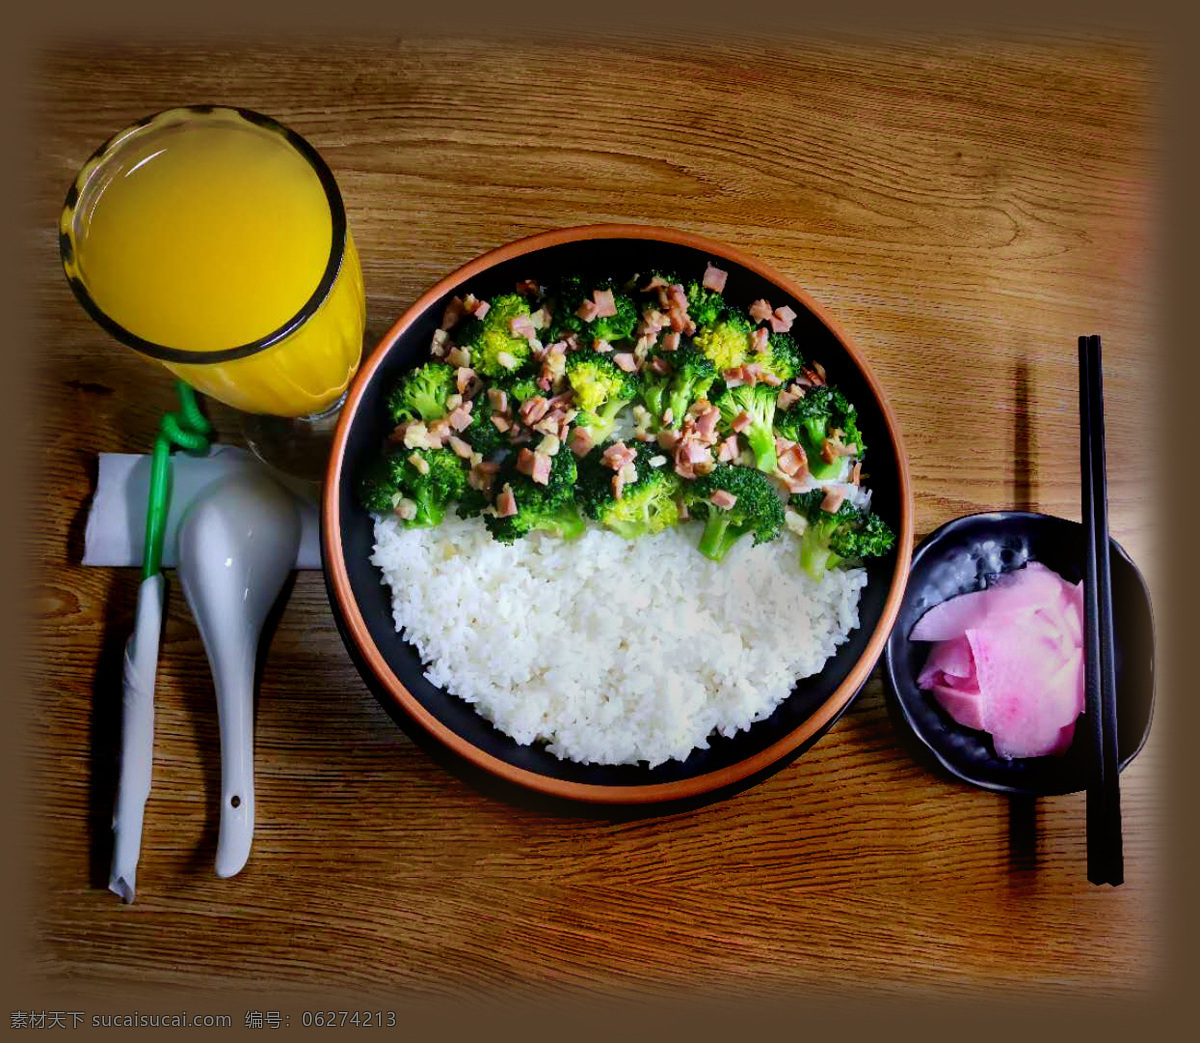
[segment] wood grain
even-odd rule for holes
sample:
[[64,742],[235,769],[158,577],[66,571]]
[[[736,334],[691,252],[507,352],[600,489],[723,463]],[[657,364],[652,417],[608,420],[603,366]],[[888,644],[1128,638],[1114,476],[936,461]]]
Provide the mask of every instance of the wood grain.
[[[962,512],[1017,505],[1078,518],[1075,337],[1104,335],[1112,530],[1157,585],[1158,524],[1143,495],[1160,359],[1152,226],[1160,196],[1155,55],[1135,44],[1061,37],[1053,41],[791,42],[664,51],[420,39],[271,46],[63,49],[42,55],[35,102],[37,181],[29,253],[37,311],[38,531],[37,629],[30,659],[38,701],[35,748],[44,825],[38,852],[35,970],[44,982],[86,991],[125,981],[219,991],[252,979],[264,987],[374,989],[429,995],[521,982],[643,989],[688,984],[716,993],[865,983],[886,991],[1150,992],[1163,974],[1163,858],[1158,746],[1173,693],[1161,690],[1156,734],[1123,778],[1127,884],[1116,891],[1086,884],[1083,795],[1023,804],[951,783],[919,766],[888,722],[878,674],[836,729],[792,767],[725,804],[661,820],[614,823],[537,814],[489,800],[434,766],[385,717],[343,653],[317,573],[299,574],[270,643],[257,712],[258,825],[250,866],[232,881],[213,876],[218,760],[215,706],[204,652],[176,585],[172,587],[157,688],[156,762],[135,906],[123,908],[105,889],[118,731],[120,654],[135,604],[134,572],[78,567],[96,452],[146,448],[172,392],[166,377],[108,339],[72,300],[58,265],[54,230],[62,195],[80,161],[112,131],[159,107],[197,101],[249,105],[294,126],[318,147],[339,178],[365,270],[371,343],[428,284],[485,249],[543,228],[608,220],[662,222],[727,241],[782,269],[837,316],[867,355],[894,404],[911,454],[919,534]],[[234,418],[218,406],[211,411],[226,438],[238,437]]]

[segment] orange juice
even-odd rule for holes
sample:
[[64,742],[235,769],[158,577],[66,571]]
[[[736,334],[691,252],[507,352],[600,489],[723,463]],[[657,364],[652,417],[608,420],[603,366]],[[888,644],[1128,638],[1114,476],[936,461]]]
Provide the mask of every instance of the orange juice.
[[113,138],[82,170],[63,217],[64,265],[85,306],[121,339],[161,362],[192,386],[243,411],[294,417],[318,413],[337,403],[358,365],[365,317],[365,301],[359,261],[332,174],[308,144],[272,121],[236,110],[204,107],[166,112]]

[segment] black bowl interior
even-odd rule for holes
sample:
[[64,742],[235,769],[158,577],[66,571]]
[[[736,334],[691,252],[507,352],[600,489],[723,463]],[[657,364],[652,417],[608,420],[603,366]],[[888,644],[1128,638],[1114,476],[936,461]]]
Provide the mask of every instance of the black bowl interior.
[[[969,729],[955,722],[916,681],[933,645],[909,640],[907,635],[925,612],[948,598],[985,587],[988,578],[1020,567],[1030,560],[1041,562],[1073,583],[1083,578],[1084,536],[1081,524],[1057,517],[1027,512],[998,512],[958,518],[932,533],[915,551],[903,605],[884,652],[894,717],[920,741],[922,751],[959,779],[985,788],[1017,794],[1044,795],[1074,792],[1087,788],[1087,749],[1092,722],[1086,713],[1077,724],[1075,740],[1064,756],[1006,759],[996,755],[989,734]],[[1116,541],[1110,541],[1118,709],[1118,755],[1122,769],[1137,754],[1149,733],[1154,695],[1154,643],[1151,601],[1140,571]]]
[[[374,642],[398,679],[440,722],[478,748],[514,766],[555,779],[609,787],[638,786],[677,781],[720,770],[758,753],[802,725],[833,693],[860,657],[881,617],[896,566],[895,555],[873,562],[860,605],[860,626],[819,675],[798,683],[791,696],[769,717],[733,738],[713,737],[708,749],[694,751],[685,762],[671,762],[656,767],[587,765],[560,760],[539,745],[522,746],[492,726],[466,704],[427,681],[417,652],[394,631],[388,588],[369,559],[373,546],[372,520],[353,497],[353,480],[391,430],[384,406],[386,392],[402,372],[427,359],[430,342],[451,292],[420,315],[387,353],[363,390],[362,401],[348,433],[339,495],[342,547],[352,592]],[[788,304],[799,314],[793,330],[807,357],[824,363],[831,382],[837,383],[858,406],[861,430],[870,451],[867,459],[875,508],[893,527],[898,527],[901,505],[898,452],[867,382],[839,342],[809,310],[767,280],[734,263],[713,258],[729,274],[724,296],[744,306],[763,296],[776,306]],[[598,277],[610,274],[623,277],[660,267],[699,277],[710,257],[692,248],[658,241],[614,238],[573,242],[547,247],[498,264],[458,289],[483,297],[511,290],[517,281],[532,277],[547,284],[563,273],[578,272]],[[394,703],[355,655],[367,681],[399,723],[406,726]]]

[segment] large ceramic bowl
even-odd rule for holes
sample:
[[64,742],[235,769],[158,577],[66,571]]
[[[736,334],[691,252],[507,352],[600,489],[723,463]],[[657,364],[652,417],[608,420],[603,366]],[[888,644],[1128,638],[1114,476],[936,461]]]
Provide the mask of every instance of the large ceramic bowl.
[[[899,609],[909,566],[913,534],[909,472],[895,418],[875,377],[844,331],[798,285],[743,252],[691,234],[651,226],[599,225],[553,231],[526,238],[487,253],[439,281],[402,315],[363,364],[350,389],[337,427],[323,495],[322,540],[325,576],[334,613],[352,658],[384,707],[417,742],[448,765],[503,796],[531,792],[553,801],[585,802],[606,807],[668,808],[721,797],[768,775],[815,742],[847,708],[873,669]],[[732,738],[711,738],[709,748],[656,767],[586,765],[560,760],[540,746],[522,746],[493,727],[465,703],[426,680],[417,652],[394,629],[388,589],[369,560],[373,547],[373,521],[354,499],[354,477],[390,431],[384,395],[399,375],[427,358],[431,338],[452,295],[469,291],[481,297],[508,290],[527,277],[550,283],[560,272],[625,273],[655,268],[700,274],[710,259],[729,272],[725,298],[745,306],[760,297],[791,306],[799,315],[793,330],[809,358],[818,359],[858,408],[876,510],[898,531],[897,550],[871,565],[860,607],[861,624],[819,675],[802,680],[772,715]]]

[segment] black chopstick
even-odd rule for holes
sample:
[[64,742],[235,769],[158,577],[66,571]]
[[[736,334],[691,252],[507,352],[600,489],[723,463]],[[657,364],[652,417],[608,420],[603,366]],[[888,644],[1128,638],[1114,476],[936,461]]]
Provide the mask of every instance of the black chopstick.
[[1084,626],[1085,636],[1085,706],[1090,719],[1090,757],[1092,772],[1087,791],[1087,852],[1088,880],[1094,884],[1123,884],[1123,860],[1121,826],[1111,580],[1108,525],[1102,369],[1100,337],[1079,337],[1080,387],[1080,424],[1082,511],[1085,536]]

